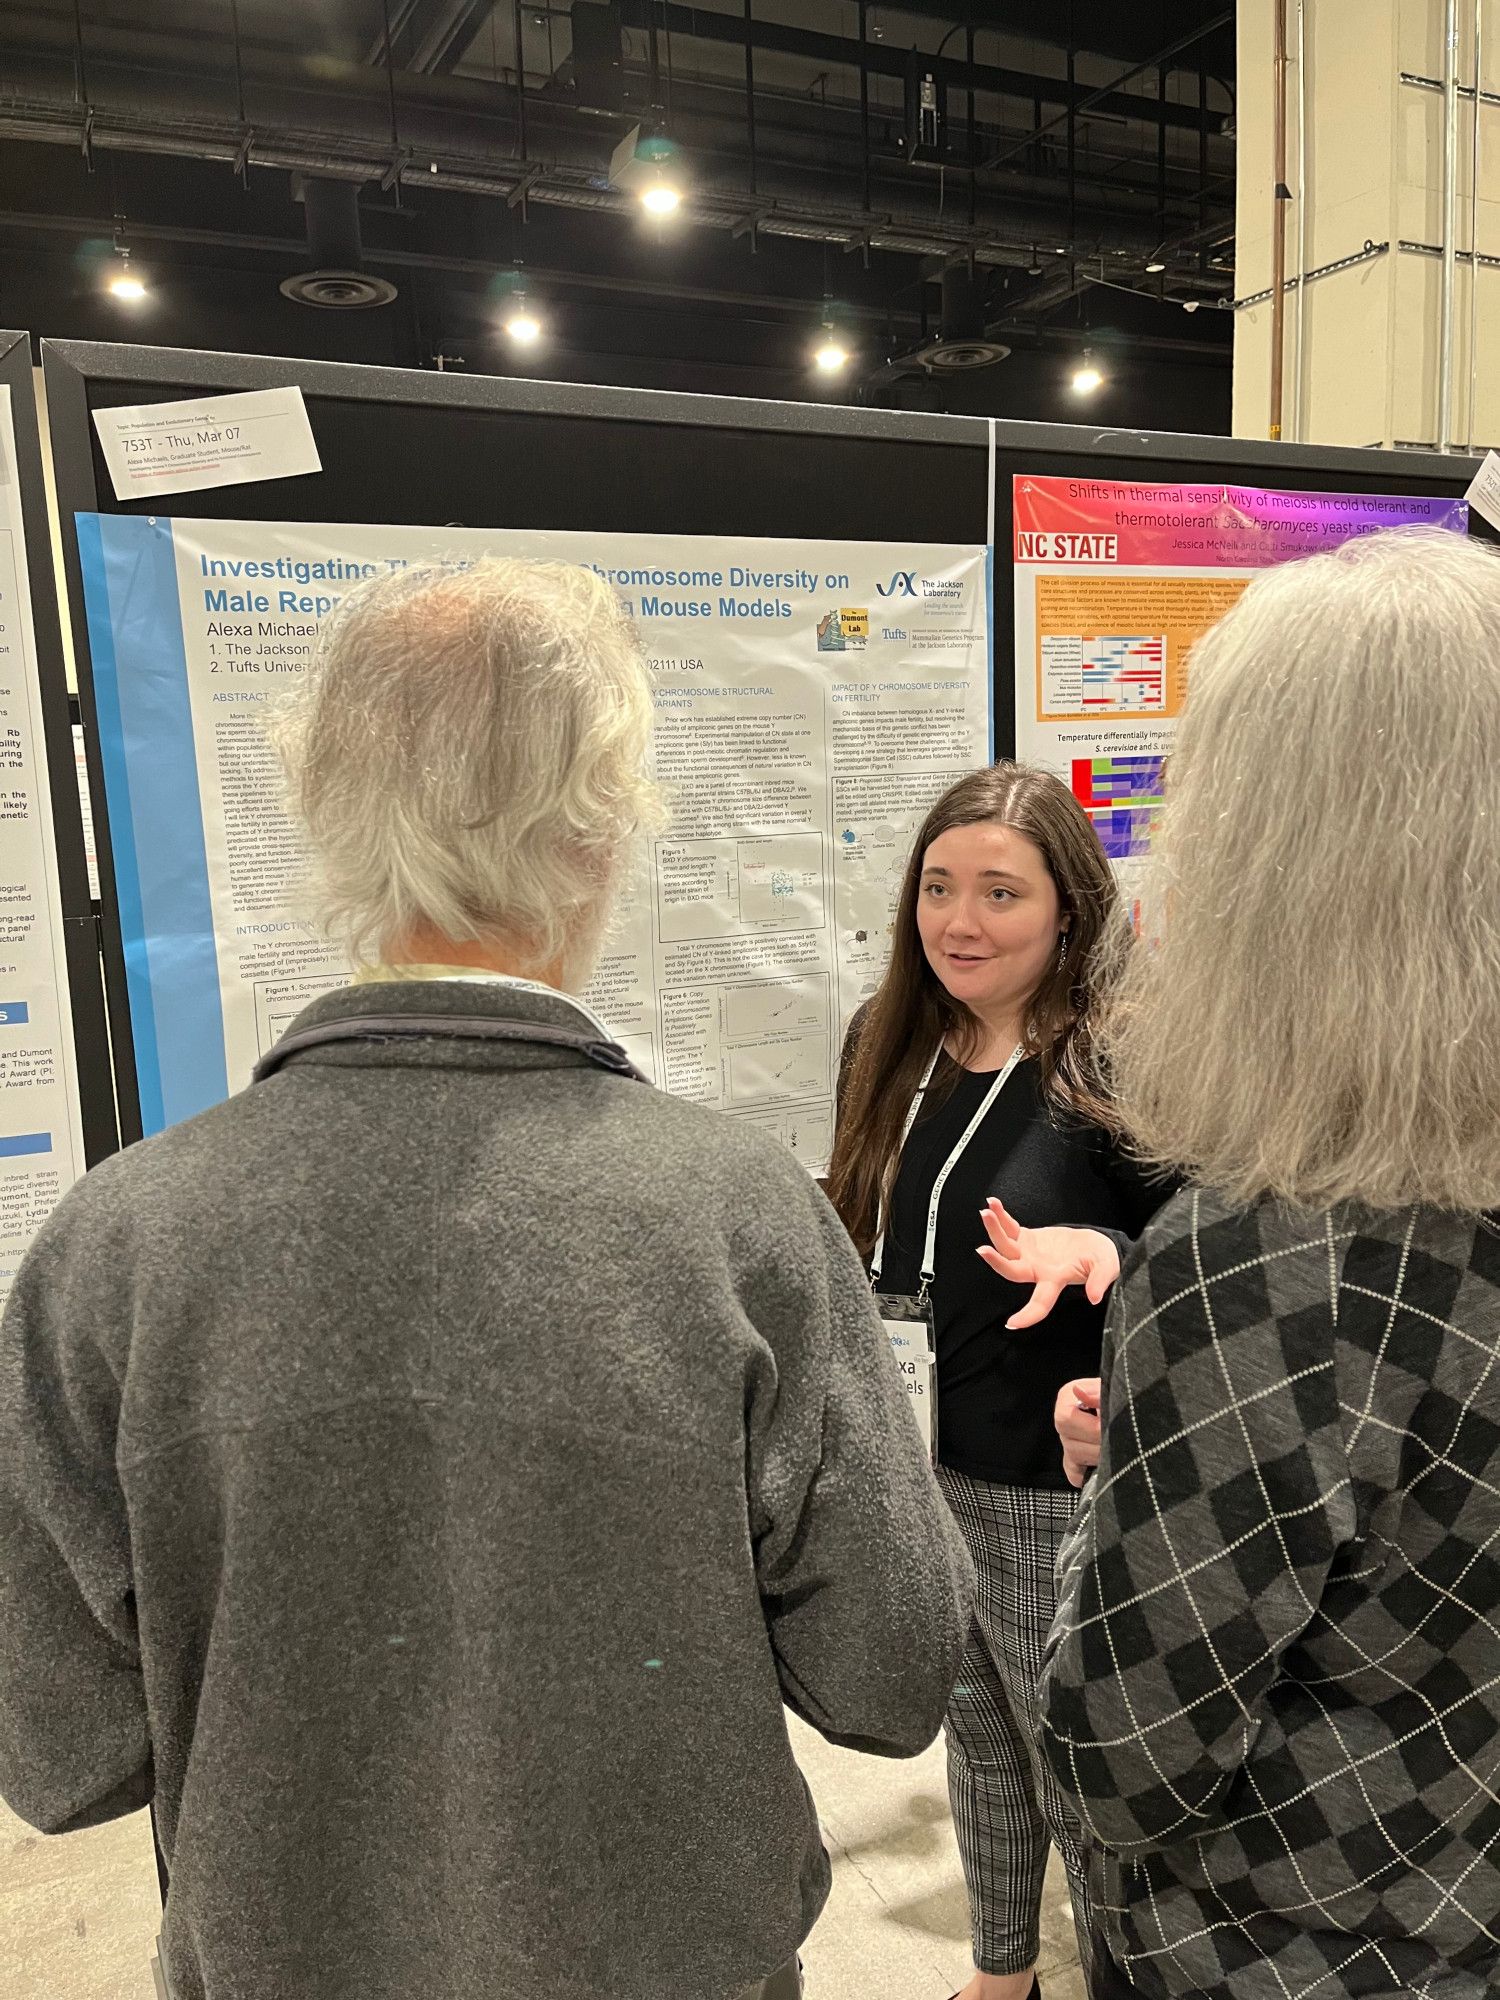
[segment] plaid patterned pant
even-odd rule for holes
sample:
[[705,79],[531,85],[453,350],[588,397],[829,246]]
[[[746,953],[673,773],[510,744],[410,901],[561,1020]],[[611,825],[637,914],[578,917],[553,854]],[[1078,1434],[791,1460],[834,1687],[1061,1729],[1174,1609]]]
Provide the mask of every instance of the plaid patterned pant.
[[1067,1872],[1082,1965],[1087,1973],[1092,1957],[1087,1866],[1078,1823],[1066,1806],[1040,1754],[1037,1696],[1045,1642],[1056,1608],[1056,1556],[1077,1502],[1073,1493],[987,1484],[940,1467],[939,1481],[968,1544],[978,1576],[977,1612],[945,1725],[952,1810],[968,1890],[976,1967],[1003,1976],[1035,1966],[1040,1950],[1039,1918],[1049,1846],[1056,1845]]

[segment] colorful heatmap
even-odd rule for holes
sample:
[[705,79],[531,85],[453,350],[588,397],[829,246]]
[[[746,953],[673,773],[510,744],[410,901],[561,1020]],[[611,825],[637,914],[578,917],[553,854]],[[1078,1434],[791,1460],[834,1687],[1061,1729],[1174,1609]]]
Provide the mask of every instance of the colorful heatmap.
[[1072,760],[1072,791],[1090,816],[1105,852],[1114,861],[1143,855],[1148,849],[1152,826],[1163,801],[1164,755],[1108,756]]

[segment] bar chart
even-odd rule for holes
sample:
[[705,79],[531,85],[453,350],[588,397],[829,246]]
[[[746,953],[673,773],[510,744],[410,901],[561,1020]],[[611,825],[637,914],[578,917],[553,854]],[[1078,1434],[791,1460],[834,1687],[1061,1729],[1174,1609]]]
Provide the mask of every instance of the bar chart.
[[1165,713],[1167,643],[1165,635],[1103,635],[1045,634],[1041,641],[1044,711],[1050,713]]

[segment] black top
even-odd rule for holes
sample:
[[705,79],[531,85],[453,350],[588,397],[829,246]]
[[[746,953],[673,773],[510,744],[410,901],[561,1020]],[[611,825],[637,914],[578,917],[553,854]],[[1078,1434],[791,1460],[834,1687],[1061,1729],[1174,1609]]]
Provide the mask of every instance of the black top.
[[[1039,1327],[1008,1332],[1004,1321],[1027,1301],[1031,1289],[1000,1279],[975,1253],[986,1240],[979,1213],[993,1193],[1023,1226],[1063,1225],[1098,1228],[1124,1238],[1136,1238],[1174,1190],[1132,1161],[1103,1130],[1041,1099],[1037,1062],[1019,1063],[948,1179],[940,1204],[932,1297],[936,1330],[939,1458],[944,1465],[967,1476],[994,1483],[1068,1490],[1053,1418],[1057,1394],[1070,1379],[1099,1375],[1105,1307],[1091,1305],[1080,1287],[1068,1288]],[[885,1293],[917,1293],[930,1196],[938,1174],[995,1080],[994,1073],[958,1071],[945,1054],[932,1081],[937,1109],[919,1118],[906,1145],[893,1194],[891,1226],[878,1288]]]

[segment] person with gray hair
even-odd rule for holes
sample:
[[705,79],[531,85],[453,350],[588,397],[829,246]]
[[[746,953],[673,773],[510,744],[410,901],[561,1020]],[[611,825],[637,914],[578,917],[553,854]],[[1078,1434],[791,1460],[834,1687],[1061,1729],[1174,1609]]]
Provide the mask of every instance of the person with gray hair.
[[[1384,532],[1263,576],[1195,651],[1151,866],[1146,933],[1104,1015],[1119,1116],[1147,1158],[1184,1170],[1191,1183],[1151,1224],[1117,1287],[1100,1382],[1064,1390],[1059,1425],[1078,1480],[1099,1461],[1062,1560],[1060,1598],[1041,1687],[1047,1761],[1102,1853],[1108,1942],[1127,1993],[1234,2000],[1408,1993],[1490,2000],[1500,1986],[1500,1058],[1500,564],[1491,548],[1445,532]],[[1060,1281],[1104,1254],[1071,1231],[1026,1232],[995,1216],[994,1259],[1010,1276]]]
[[624,2000],[782,1998],[831,1880],[814,1809],[791,1752],[783,1703],[833,1740],[899,1757],[937,1734],[968,1630],[972,1577],[935,1484],[854,1249],[811,1178],[761,1132],[650,1089],[576,994],[598,952],[632,849],[659,818],[648,762],[653,697],[620,602],[585,569],[489,561],[464,570],[422,565],[360,586],[339,606],[279,735],[330,923],[362,976],[302,1013],[242,1094],[96,1168],[62,1201],[20,1269],[0,1341],[0,1794],[35,1827],[64,1832],[153,1802],[170,1876],[161,1957],[172,1999],[546,2000],[574,1989]]

